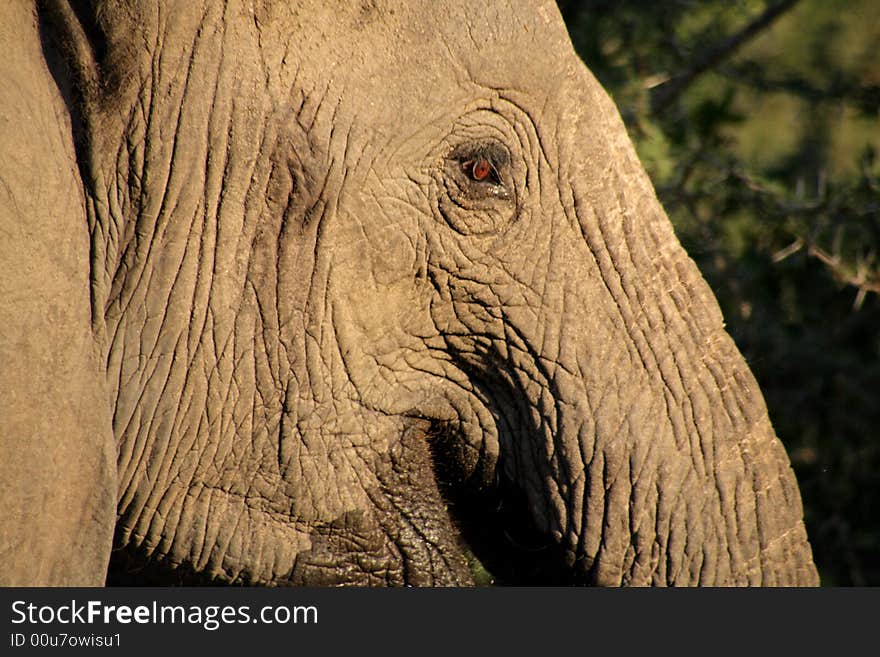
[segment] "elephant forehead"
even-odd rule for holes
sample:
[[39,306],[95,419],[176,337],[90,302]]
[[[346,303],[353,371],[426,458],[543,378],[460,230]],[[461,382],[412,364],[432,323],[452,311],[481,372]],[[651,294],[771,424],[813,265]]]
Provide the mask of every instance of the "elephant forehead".
[[314,7],[300,8],[290,21],[275,21],[281,30],[296,30],[286,33],[301,60],[295,75],[333,84],[344,96],[352,99],[362,120],[374,126],[393,125],[397,130],[408,121],[425,120],[424,112],[467,103],[478,89],[525,91],[538,100],[557,94],[564,79],[576,76],[581,65],[574,54],[565,28],[554,2],[489,2],[414,3],[401,0],[366,0],[362,2],[318,2]]

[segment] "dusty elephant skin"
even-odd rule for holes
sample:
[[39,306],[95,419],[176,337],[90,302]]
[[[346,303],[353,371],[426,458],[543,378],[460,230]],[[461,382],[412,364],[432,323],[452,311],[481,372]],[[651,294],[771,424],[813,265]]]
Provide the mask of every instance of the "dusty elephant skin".
[[816,585],[796,481],[748,367],[726,333],[716,300],[675,237],[611,102],[575,55],[554,3],[363,2],[46,0],[4,2],[0,11],[0,263],[0,491],[0,580],[5,584],[189,583],[413,585],[469,585],[471,552],[503,583],[631,585]]

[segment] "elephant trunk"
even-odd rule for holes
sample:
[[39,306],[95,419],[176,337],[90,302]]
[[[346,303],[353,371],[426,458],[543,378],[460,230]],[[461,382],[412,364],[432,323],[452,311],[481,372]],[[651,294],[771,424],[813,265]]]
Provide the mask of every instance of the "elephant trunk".
[[[803,523],[800,495],[785,450],[775,435],[756,381],[724,328],[717,302],[697,269],[680,246],[608,98],[592,83],[595,93],[581,105],[599,109],[589,118],[590,132],[562,147],[559,170],[569,177],[561,203],[571,230],[565,239],[556,238],[553,260],[569,264],[564,274],[544,287],[542,311],[506,309],[506,339],[496,356],[507,364],[490,389],[516,388],[515,394],[494,396],[501,455],[498,466],[497,491],[473,541],[504,541],[508,559],[501,562],[487,551],[489,567],[509,582],[549,581],[611,585],[813,585],[818,581]],[[605,130],[596,129],[596,114],[605,117]]]

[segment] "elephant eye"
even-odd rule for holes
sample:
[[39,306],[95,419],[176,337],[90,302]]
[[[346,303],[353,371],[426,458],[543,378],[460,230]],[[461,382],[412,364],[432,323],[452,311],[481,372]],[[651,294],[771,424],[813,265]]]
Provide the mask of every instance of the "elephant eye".
[[474,143],[470,141],[462,144],[447,155],[445,169],[447,176],[445,181],[453,196],[463,202],[480,202],[492,203],[509,200],[512,189],[512,183],[510,166],[511,158],[508,150],[501,144],[493,140]]
[[492,173],[492,166],[490,162],[484,158],[473,160],[467,160],[461,164],[464,170],[474,181],[481,182],[486,180]]
[[490,182],[498,184],[500,179],[496,170],[488,158],[480,157],[466,159],[460,163],[464,173],[472,180],[476,182]]

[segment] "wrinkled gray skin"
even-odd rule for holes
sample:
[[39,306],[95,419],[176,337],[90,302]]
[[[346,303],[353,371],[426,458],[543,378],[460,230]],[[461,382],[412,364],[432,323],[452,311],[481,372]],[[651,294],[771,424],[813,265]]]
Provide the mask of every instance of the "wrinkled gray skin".
[[[727,334],[714,296],[676,239],[612,103],[576,56],[553,2],[119,1],[29,3],[15,0],[0,8],[0,263],[0,439],[0,580],[5,584],[103,584],[154,582],[440,585],[470,583],[469,549],[502,581],[615,585],[816,585],[795,476],[771,425],[755,380]],[[490,162],[492,175],[476,181],[473,163]]]

